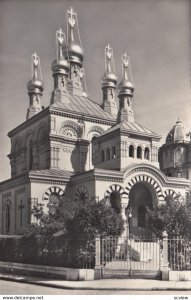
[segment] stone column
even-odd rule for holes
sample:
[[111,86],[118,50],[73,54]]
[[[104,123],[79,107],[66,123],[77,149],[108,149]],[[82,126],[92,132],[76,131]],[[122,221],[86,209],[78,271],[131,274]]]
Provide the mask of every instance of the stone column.
[[101,277],[101,258],[100,260],[101,256],[101,244],[100,235],[97,235],[95,239],[95,269],[94,267],[95,271],[95,279],[100,279]]
[[163,258],[162,269],[164,270],[168,270],[168,235],[166,231],[164,231],[162,236],[163,240]]
[[162,243],[163,247],[162,256],[162,280],[169,280],[169,274],[168,269],[169,271],[168,254],[168,235],[166,231],[164,231],[162,237]]

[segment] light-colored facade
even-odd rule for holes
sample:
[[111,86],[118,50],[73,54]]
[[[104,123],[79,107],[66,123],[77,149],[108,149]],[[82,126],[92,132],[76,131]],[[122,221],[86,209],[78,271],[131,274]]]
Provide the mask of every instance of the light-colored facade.
[[[9,156],[11,168],[11,179],[5,181],[0,184],[0,213],[1,217],[0,228],[0,234],[20,234],[32,222],[36,221],[31,212],[35,205],[41,207],[46,212],[53,213],[55,206],[67,199],[71,201],[98,201],[107,197],[112,207],[121,213],[125,219],[125,210],[129,205],[132,209],[132,216],[130,230],[134,235],[146,235],[150,233],[149,224],[146,213],[146,207],[151,207],[155,203],[159,205],[164,202],[166,196],[180,194],[184,199],[189,189],[189,181],[187,177],[177,178],[177,174],[173,173],[174,177],[169,177],[163,164],[162,167],[163,173],[159,168],[158,155],[160,136],[136,123],[133,110],[133,84],[129,79],[129,59],[125,53],[122,57],[123,69],[122,80],[117,89],[117,79],[115,74],[112,48],[108,45],[105,50],[105,73],[102,81],[103,101],[101,106],[90,99],[84,89],[83,64],[83,50],[77,40],[76,14],[72,9],[67,12],[68,16],[68,42],[64,46],[64,35],[61,30],[57,31],[57,58],[52,64],[54,87],[50,101],[50,106],[44,109],[42,105],[43,99],[43,83],[40,77],[40,63],[38,55],[33,55],[33,77],[28,84],[28,91],[30,104],[27,113],[27,120],[7,134],[11,140],[11,150]],[[117,95],[118,91],[119,108],[117,104]],[[160,152],[160,156],[163,151],[164,145]]]

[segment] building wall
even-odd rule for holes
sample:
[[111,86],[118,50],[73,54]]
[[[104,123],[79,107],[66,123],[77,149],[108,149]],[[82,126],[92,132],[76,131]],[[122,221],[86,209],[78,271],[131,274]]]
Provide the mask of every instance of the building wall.
[[[17,234],[21,233],[28,227],[30,223],[29,220],[30,212],[29,208],[30,190],[30,183],[25,183],[27,184],[22,184],[16,185],[13,187],[8,187],[0,191],[0,200],[1,198],[0,205],[1,218],[0,229],[0,233],[3,234]],[[10,208],[10,217],[7,216],[8,212],[7,213],[6,208],[7,204]],[[9,218],[9,220],[10,226],[7,223],[7,218]],[[8,227],[10,227],[8,231]]]
[[11,151],[9,156],[10,160],[11,168],[11,174],[12,178],[25,173],[31,170],[44,169],[49,167],[49,147],[48,143],[49,127],[49,119],[47,114],[45,116],[33,123],[27,122],[22,126],[20,130],[19,129],[11,137]]

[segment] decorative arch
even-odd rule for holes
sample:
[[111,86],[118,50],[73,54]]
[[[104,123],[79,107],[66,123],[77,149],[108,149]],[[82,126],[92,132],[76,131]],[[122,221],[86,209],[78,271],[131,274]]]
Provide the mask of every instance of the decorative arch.
[[81,137],[82,133],[83,133],[83,129],[78,124],[73,121],[68,120],[68,121],[63,122],[60,127],[58,133],[59,131],[59,134],[70,137],[75,138]]
[[87,133],[86,137],[89,138],[87,137],[91,134],[89,133],[93,133],[93,132],[97,134],[98,135],[100,135],[104,133],[105,132],[103,128],[99,126],[92,126]]
[[75,194],[75,201],[83,201],[83,203],[87,201],[89,197],[88,189],[84,186],[80,186],[80,188],[79,186]]
[[167,189],[164,193],[164,196],[165,198],[169,196],[172,196],[173,199],[177,197],[178,196],[176,192],[175,191],[171,189]]
[[37,141],[42,140],[44,140],[48,135],[47,125],[44,123],[40,123],[37,129],[36,134],[36,139]]
[[29,140],[33,140],[34,138],[34,131],[31,129],[29,129],[25,134],[23,141],[24,143],[24,147],[28,142]]
[[152,186],[156,193],[159,201],[160,201],[164,200],[164,196],[160,187],[158,184],[151,176],[147,175],[136,175],[129,181],[125,189],[125,193],[126,191],[128,198],[131,189],[134,185],[135,184],[139,182],[144,182],[150,184]]
[[128,195],[126,191],[125,192],[122,186],[121,188],[121,186],[117,184],[114,184],[110,186],[107,190],[104,195],[104,198],[110,198],[110,195],[114,192],[115,192],[119,193],[121,197],[121,201],[123,202],[127,202],[128,200]]
[[20,150],[22,146],[22,140],[21,136],[18,136],[14,142],[12,146],[12,152],[16,152]]
[[43,197],[43,201],[48,201],[51,194],[56,194],[60,197],[62,197],[64,195],[64,191],[59,187],[55,186],[51,186],[53,187],[48,188],[44,194]]

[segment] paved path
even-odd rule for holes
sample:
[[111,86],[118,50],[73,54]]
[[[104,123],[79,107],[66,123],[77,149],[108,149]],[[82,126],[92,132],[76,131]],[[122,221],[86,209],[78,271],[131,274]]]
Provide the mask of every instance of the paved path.
[[43,278],[26,276],[20,275],[22,276],[14,275],[0,274],[0,279],[27,283],[44,286],[58,288],[76,290],[74,289],[81,290],[113,290],[113,291],[117,290],[146,291],[177,291],[175,290],[184,291],[190,291],[191,295],[191,281],[182,281],[178,282],[174,281],[166,281],[143,279],[105,279],[89,281],[75,281],[55,280]]
[[[87,290],[73,289],[75,290],[67,289],[53,288],[51,287],[41,286],[30,284],[23,283],[19,282],[14,282],[2,280],[0,280],[0,295],[4,295],[8,296],[13,295],[64,295],[117,295],[170,295],[180,295],[182,296],[189,295],[189,300],[191,299],[191,295],[190,291],[146,291],[124,290]],[[168,298],[171,299],[175,299],[173,298]],[[50,299],[54,299],[53,297]],[[46,299],[46,297],[43,298]]]

